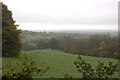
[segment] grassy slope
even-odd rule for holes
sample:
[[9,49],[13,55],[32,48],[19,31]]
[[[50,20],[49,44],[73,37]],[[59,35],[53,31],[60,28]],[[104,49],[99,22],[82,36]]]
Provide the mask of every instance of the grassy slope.
[[[49,66],[50,68],[51,69],[42,76],[42,77],[49,78],[53,78],[51,77],[57,78],[64,77],[65,73],[69,73],[69,75],[72,75],[74,77],[79,77],[81,76],[79,72],[76,69],[74,65],[74,61],[76,60],[78,55],[69,54],[61,51],[48,49],[44,49],[46,50],[39,50],[27,51],[26,53],[32,56],[33,58],[36,62],[36,64],[35,65],[40,68],[42,67]],[[98,61],[103,61],[101,62],[107,63],[109,61],[113,61],[111,62],[115,63],[119,62],[115,59],[107,58],[101,58],[86,56],[82,56],[84,60],[85,59],[88,62],[92,64],[95,67],[96,66]],[[7,58],[4,58],[3,61],[6,61]],[[15,58],[13,58],[12,61],[15,61]],[[34,77],[38,77],[40,76],[36,76]],[[117,75],[118,74],[114,75],[117,76]]]
[[[80,74],[76,69],[74,65],[74,61],[77,59],[78,55],[69,54],[61,51],[55,50],[45,49],[47,50],[40,50],[28,51],[27,53],[31,55],[32,55],[33,59],[36,61],[36,65],[37,67],[44,66],[49,66],[51,67],[50,71],[48,71],[45,75],[45,76],[50,77],[58,77],[56,78],[60,77],[63,77],[65,73],[69,73],[69,75],[72,75],[74,77],[80,77]],[[98,61],[101,61],[107,63],[108,61],[112,61],[113,63],[117,63],[117,60],[115,59],[105,58],[101,58],[86,56],[82,56],[83,58],[84,59],[88,62],[90,63],[95,67]]]

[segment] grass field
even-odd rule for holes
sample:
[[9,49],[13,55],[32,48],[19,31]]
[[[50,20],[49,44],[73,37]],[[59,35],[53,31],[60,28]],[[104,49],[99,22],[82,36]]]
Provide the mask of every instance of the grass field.
[[[78,55],[69,54],[62,51],[56,50],[47,49],[43,50],[38,50],[26,51],[26,53],[30,55],[31,57],[32,55],[33,61],[34,59],[36,63],[34,64],[39,68],[49,66],[50,68],[51,69],[42,76],[41,77],[43,78],[60,78],[65,77],[63,76],[67,73],[71,76],[75,77],[76,78],[80,78],[81,76],[81,75],[76,69],[74,65],[74,61],[77,59]],[[113,63],[118,63],[118,60],[117,59],[107,58],[102,58],[87,56],[83,56],[81,57],[95,67],[96,66],[98,61],[102,61],[102,62],[106,63],[110,61]],[[18,59],[14,58],[8,60],[11,61],[15,63],[14,65],[16,65],[17,61],[19,61]],[[8,59],[9,58],[3,58],[3,64],[6,63],[7,63]],[[39,77],[40,77],[38,74],[38,76],[37,75],[33,77]],[[114,77],[117,77],[117,74],[115,74]]]
[[33,36],[22,38],[22,40],[23,42],[32,40],[41,39],[51,39],[51,37],[45,37],[38,35],[34,36]]

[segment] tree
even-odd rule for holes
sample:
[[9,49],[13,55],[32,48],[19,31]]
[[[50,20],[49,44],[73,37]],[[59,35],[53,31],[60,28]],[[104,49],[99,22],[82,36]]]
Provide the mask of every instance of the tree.
[[102,43],[101,41],[99,49],[99,54],[101,55],[106,53],[106,45],[103,41]]
[[49,47],[52,49],[58,49],[59,45],[57,40],[54,38],[52,38],[48,43]]
[[19,30],[17,30],[17,26],[19,26],[15,24],[15,22],[12,17],[12,12],[8,10],[7,6],[5,4],[1,3],[0,4],[2,4],[2,43],[3,47],[2,48],[2,56],[5,57],[14,57],[12,56],[16,57],[19,56],[21,48],[21,36],[20,35],[21,31]]
[[45,49],[46,47],[46,42],[42,40],[40,40],[37,44],[37,48],[40,49]]
[[2,5],[0,1],[0,58],[2,55]]

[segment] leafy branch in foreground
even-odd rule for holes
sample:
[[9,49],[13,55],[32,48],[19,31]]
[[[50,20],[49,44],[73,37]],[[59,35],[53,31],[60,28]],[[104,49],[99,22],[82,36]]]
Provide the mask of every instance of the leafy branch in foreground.
[[74,64],[79,72],[82,73],[83,78],[107,78],[105,79],[110,78],[117,72],[118,72],[118,64],[114,64],[111,62],[108,63],[108,65],[103,64],[105,63],[99,62],[98,63],[98,64],[95,70],[91,65],[92,64],[90,64],[83,60],[81,56],[78,56],[78,60],[74,62]]
[[[30,56],[29,58],[28,55],[24,54],[21,58],[22,62],[21,66],[23,67],[21,68],[20,69],[19,71],[15,70],[17,68],[13,67],[9,70],[5,71],[3,71],[2,76],[2,80],[16,80],[14,79],[19,80],[17,79],[22,80],[27,79],[32,80],[32,76],[36,74],[40,74],[41,77],[42,75],[42,74],[46,72],[48,70],[49,70],[50,67],[47,67],[43,69],[44,68],[40,69],[34,66],[35,63]],[[3,69],[6,69],[6,67],[3,67]],[[17,67],[19,67],[18,65]],[[8,64],[9,66],[9,63]]]

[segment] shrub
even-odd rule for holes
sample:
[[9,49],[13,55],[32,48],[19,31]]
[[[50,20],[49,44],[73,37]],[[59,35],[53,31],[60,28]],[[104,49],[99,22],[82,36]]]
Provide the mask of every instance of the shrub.
[[105,63],[99,62],[98,63],[98,64],[95,70],[90,64],[83,60],[81,56],[78,56],[78,60],[74,62],[74,64],[79,72],[82,73],[83,78],[100,78],[98,79],[103,78],[107,79],[112,77],[118,70],[118,64],[112,64],[112,62],[109,62],[108,65],[103,64]]
[[[21,67],[20,71],[15,71],[15,67],[14,67],[9,70],[4,72],[3,70],[2,76],[2,80],[22,80],[27,79],[32,80],[32,75],[36,74],[40,74],[40,76],[48,70],[49,70],[49,67],[47,67],[44,69],[40,69],[35,67],[34,64],[35,63],[30,56],[29,58],[28,55],[24,54],[24,55],[21,56],[23,57],[20,57],[22,61],[22,69]],[[3,69],[5,68],[4,66]]]

